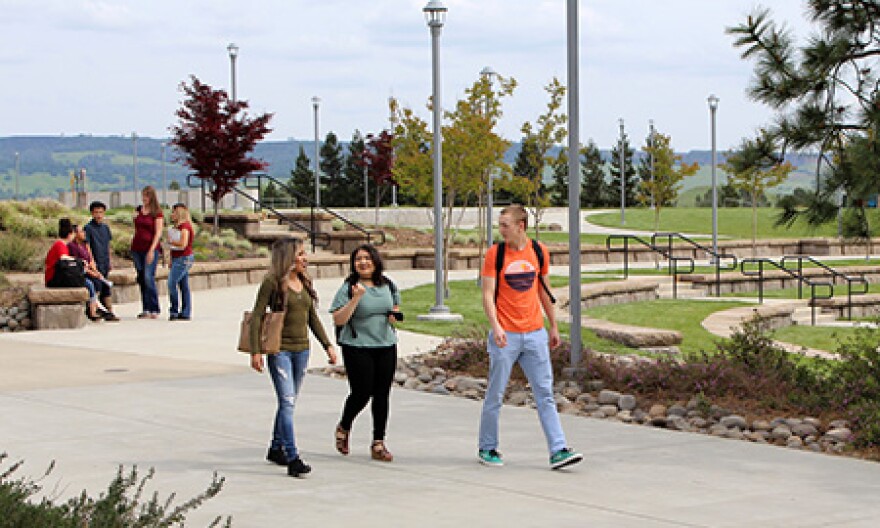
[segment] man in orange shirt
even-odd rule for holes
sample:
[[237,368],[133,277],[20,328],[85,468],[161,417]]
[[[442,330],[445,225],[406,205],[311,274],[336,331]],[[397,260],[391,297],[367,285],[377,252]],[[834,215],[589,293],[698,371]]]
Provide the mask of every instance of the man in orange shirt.
[[[498,450],[498,422],[504,394],[514,363],[519,363],[530,384],[550,455],[550,469],[558,469],[580,462],[584,456],[567,448],[555,401],[553,376],[548,347],[556,348],[561,342],[552,301],[548,292],[541,283],[549,272],[547,248],[539,242],[536,247],[544,254],[540,260],[526,232],[528,216],[522,205],[513,205],[502,209],[499,219],[499,230],[504,242],[503,265],[496,278],[496,267],[499,245],[492,246],[487,252],[481,273],[483,307],[492,328],[488,337],[488,352],[490,363],[488,386],[483,404],[480,423],[478,456],[480,463],[491,466],[503,466],[503,460]],[[544,325],[544,313],[550,322],[549,337]]]

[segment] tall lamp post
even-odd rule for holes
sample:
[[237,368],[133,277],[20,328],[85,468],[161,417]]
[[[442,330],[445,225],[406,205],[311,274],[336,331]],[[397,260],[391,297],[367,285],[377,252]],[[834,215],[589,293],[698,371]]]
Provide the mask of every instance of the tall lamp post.
[[[486,235],[487,245],[491,245],[493,241],[493,175],[490,171],[487,177],[486,213]],[[499,74],[492,68],[487,66],[481,70],[480,75],[487,80],[491,92],[493,78]],[[487,96],[485,110],[487,117],[490,110],[489,106],[490,102]]]
[[717,162],[716,159],[716,113],[719,101],[719,98],[712,93],[708,98],[708,103],[710,112],[711,132],[711,176],[712,198],[712,235],[713,251],[716,255],[713,255],[713,262],[717,257],[718,253],[717,234],[718,236],[717,213],[717,192],[716,169]]
[[133,204],[137,206],[138,200],[138,178],[137,155],[137,136],[136,132],[132,132],[133,150],[133,189],[134,191]]
[[626,195],[625,182],[626,172],[625,161],[624,120],[620,117],[619,122],[620,135],[619,144],[620,196],[621,221],[621,225],[625,225],[625,205]]
[[654,154],[653,150],[654,146],[655,134],[654,122],[652,118],[649,122],[649,142],[651,150],[650,153],[650,174],[652,187],[652,191],[650,195],[650,209],[653,210],[655,206],[654,199],[654,195],[653,186],[655,179],[655,175]]
[[316,206],[320,206],[320,190],[319,145],[319,123],[318,119],[319,115],[319,110],[320,98],[314,95],[311,99],[314,111],[314,140],[315,146],[314,163],[315,185],[315,202]]
[[568,165],[569,180],[568,185],[569,209],[569,311],[571,316],[570,327],[570,367],[577,370],[580,366],[581,358],[581,314],[580,221],[580,173],[579,112],[579,95],[578,8],[579,0],[567,0],[567,67],[569,124]]
[[15,200],[19,199],[20,193],[19,187],[20,171],[20,153],[15,151]]
[[163,183],[162,192],[162,199],[163,205],[167,205],[167,183],[166,160],[166,151],[168,144],[167,142],[161,142],[162,156],[162,179]]
[[450,313],[449,309],[444,303],[445,293],[444,289],[443,256],[442,193],[442,136],[441,89],[439,59],[439,41],[442,28],[446,18],[447,8],[440,0],[430,0],[423,10],[426,22],[430,29],[432,41],[432,95],[433,117],[433,181],[434,203],[435,265],[435,304],[429,311],[428,315],[419,315],[419,319],[446,320],[462,319],[460,315],[456,316]]
[[[233,102],[237,102],[236,83],[236,59],[240,48],[234,43],[230,43],[227,47],[228,54],[230,59],[231,73],[231,97]],[[238,210],[238,196],[237,192],[233,192],[233,208]]]

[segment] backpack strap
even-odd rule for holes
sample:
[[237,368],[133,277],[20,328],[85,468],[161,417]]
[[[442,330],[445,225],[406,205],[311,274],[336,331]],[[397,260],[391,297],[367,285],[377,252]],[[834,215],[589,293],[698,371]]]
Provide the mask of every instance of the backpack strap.
[[532,246],[537,258],[539,266],[538,273],[538,279],[549,298],[552,304],[556,304],[556,299],[552,294],[541,272],[544,266],[545,260],[545,256],[543,250],[537,240],[531,239]]
[[496,276],[495,288],[494,297],[494,302],[497,306],[497,301],[500,283],[500,276],[503,265],[505,254],[506,245],[504,241],[502,241],[497,244],[497,249],[495,266]]

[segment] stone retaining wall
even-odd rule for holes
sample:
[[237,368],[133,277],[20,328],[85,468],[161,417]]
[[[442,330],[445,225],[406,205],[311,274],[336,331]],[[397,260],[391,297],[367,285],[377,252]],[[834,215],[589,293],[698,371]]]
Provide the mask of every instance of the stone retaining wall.
[[[875,317],[880,316],[880,294],[852,295],[852,304],[851,313],[853,318]],[[848,306],[846,295],[840,297],[836,297],[829,299],[817,299],[815,304],[825,313],[833,313],[837,318],[842,319],[849,316]]]
[[[746,276],[739,272],[720,273],[720,293],[730,293],[753,292],[758,290],[759,281],[757,276]],[[791,288],[797,287],[799,281],[788,274],[777,269],[773,269],[764,272],[763,289],[768,290]],[[705,289],[707,294],[713,294],[716,290],[716,281],[714,272],[706,274],[688,274],[679,276],[679,281],[691,283],[695,287]],[[870,283],[880,283],[880,266],[848,266],[834,269],[851,276],[862,276]],[[804,268],[803,275],[814,282],[833,282],[833,277],[825,270],[821,268]],[[838,279],[834,290],[836,294],[845,294],[846,290],[845,281]],[[817,287],[817,294],[822,294],[828,289],[823,287]],[[809,295],[809,286],[804,284],[805,295]],[[859,289],[860,285],[854,283],[854,288]]]

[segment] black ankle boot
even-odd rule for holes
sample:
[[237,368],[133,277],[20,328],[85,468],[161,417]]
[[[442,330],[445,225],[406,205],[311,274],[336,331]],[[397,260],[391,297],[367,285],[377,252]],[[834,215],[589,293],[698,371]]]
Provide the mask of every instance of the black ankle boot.
[[285,453],[283,448],[276,449],[270,448],[267,453],[266,460],[272,463],[279,465],[287,465],[288,461]]

